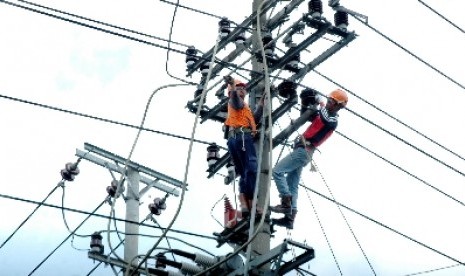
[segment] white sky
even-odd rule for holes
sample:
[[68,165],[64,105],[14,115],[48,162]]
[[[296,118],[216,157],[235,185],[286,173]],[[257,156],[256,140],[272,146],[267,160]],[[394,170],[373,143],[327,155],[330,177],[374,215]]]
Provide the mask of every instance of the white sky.
[[[160,86],[179,82],[169,77],[165,70],[166,50],[108,34],[2,3],[0,7],[0,101],[2,138],[0,166],[3,173],[0,194],[37,201],[41,201],[62,179],[59,173],[66,163],[76,161],[75,150],[88,142],[124,157],[128,156],[137,133],[136,129],[112,124],[10,100],[4,97],[11,97],[135,125],[140,125],[149,96]],[[422,154],[349,112],[341,111],[338,131],[459,201],[465,202],[463,181],[465,148],[461,121],[463,117],[464,88],[450,81],[354,19],[350,18],[349,30],[357,32],[358,38],[315,69],[369,102],[459,155],[461,159],[435,145],[350,94],[348,108],[456,169],[459,173]],[[463,254],[465,225],[461,219],[465,206],[427,186],[339,135],[334,134],[313,157],[326,182],[308,166],[301,177],[305,185],[329,197],[328,187],[339,202],[446,255],[464,262]],[[343,1],[341,5],[369,16],[370,24],[462,85],[465,42],[465,35],[415,0],[373,1]],[[372,271],[336,206],[328,201],[300,188],[299,211],[291,238],[314,247],[316,255],[304,268],[318,275],[340,275],[325,235],[344,275],[373,275]],[[404,275],[456,265],[454,261],[344,209],[343,213],[377,275]],[[0,270],[2,275],[27,275],[68,236],[60,209],[41,207],[0,251]],[[158,1],[41,1],[35,3],[167,39],[174,6]],[[195,142],[189,166],[188,189],[180,214],[173,228],[208,236],[223,230],[209,213],[224,194],[234,199],[234,186],[225,186],[220,175],[207,180],[206,145]],[[135,149],[132,160],[182,181],[185,175],[189,141],[143,131]],[[144,127],[186,137],[191,135],[195,116],[184,107],[193,97],[195,87],[163,89],[153,97]],[[76,181],[65,184],[65,206],[90,212],[106,197],[105,189],[112,179],[108,170],[83,160]],[[95,265],[87,256],[90,239],[75,237],[72,245],[68,239],[33,275],[86,275]],[[180,8],[175,19],[172,40],[193,46],[205,52],[215,44],[218,19]],[[240,22],[252,11],[250,1],[240,0],[180,1],[185,5]],[[0,243],[31,213],[35,205],[1,197]],[[465,28],[463,0],[424,1],[459,26]],[[196,139],[226,145],[218,122],[205,122],[196,129]],[[216,249],[216,241],[172,234],[220,256],[232,251],[228,244]],[[338,86],[311,72],[301,83],[327,93]],[[171,75],[185,77],[185,56],[171,52],[168,67]],[[92,218],[76,232],[82,235],[107,229],[108,219]],[[168,197],[168,209],[155,219],[164,227],[170,223],[180,198]],[[142,198],[140,217],[148,215],[147,205],[155,198],[165,194],[154,189]],[[79,224],[87,215],[66,212],[66,221],[72,230]],[[465,275],[465,269],[459,265],[427,275]],[[152,247],[156,239],[140,238],[139,252],[143,254]],[[271,247],[281,244],[287,232],[280,227],[271,241]],[[62,188],[53,193],[47,203],[61,206]],[[308,10],[306,1],[292,14],[291,23]],[[298,112],[285,115],[274,130],[285,127]],[[101,266],[91,275],[114,275],[110,268]],[[116,206],[116,217],[124,218],[124,204],[120,199]],[[223,203],[213,209],[213,216],[222,222]],[[198,250],[172,240],[171,246],[193,252]],[[271,204],[278,203],[277,190],[271,182]],[[142,227],[141,234],[160,235],[159,230]],[[324,1],[325,16],[332,21],[333,13]],[[97,213],[109,215],[110,205],[104,205]],[[213,106],[218,100],[210,94],[206,105]],[[313,202],[324,231],[324,236],[309,199]],[[197,72],[191,80],[198,83],[201,75]],[[235,48],[228,45],[219,57]],[[162,45],[166,43],[143,37],[138,37]],[[112,245],[117,244],[118,238],[112,233]],[[104,242],[106,253],[110,251],[105,235]],[[272,154],[275,159],[279,154],[279,146]],[[118,230],[124,230],[124,224],[118,222]]]

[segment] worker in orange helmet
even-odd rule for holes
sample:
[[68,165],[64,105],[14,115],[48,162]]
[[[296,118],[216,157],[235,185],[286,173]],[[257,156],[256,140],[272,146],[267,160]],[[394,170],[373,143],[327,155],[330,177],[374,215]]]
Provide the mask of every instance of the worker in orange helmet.
[[[272,219],[272,224],[285,227],[289,229],[293,229],[293,224],[296,216],[297,210],[298,187],[302,170],[311,160],[314,152],[316,148],[329,138],[336,128],[338,123],[338,111],[347,106],[348,98],[346,92],[340,89],[337,89],[328,94],[326,104],[320,101],[322,108],[315,112],[311,119],[311,123],[302,135],[300,135],[295,139],[292,152],[277,163],[273,169],[272,173],[281,201],[280,205],[270,207],[270,211],[284,214],[284,217],[277,219]],[[318,94],[314,96],[320,98]]]
[[263,101],[260,102],[254,113],[244,100],[247,93],[246,84],[229,76],[223,78],[228,85],[228,110],[227,117],[225,122],[227,142],[228,149],[235,167],[236,174],[240,176],[239,185],[239,198],[241,206],[242,217],[246,218],[250,215],[254,194],[257,170],[257,157],[254,142],[254,138],[257,132],[256,124],[263,113]]

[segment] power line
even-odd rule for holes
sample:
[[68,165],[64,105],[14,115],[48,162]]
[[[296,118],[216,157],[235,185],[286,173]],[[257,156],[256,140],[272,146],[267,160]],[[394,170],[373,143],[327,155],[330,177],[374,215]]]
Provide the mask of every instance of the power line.
[[443,270],[452,268],[462,265],[460,264],[453,264],[455,265],[451,265],[439,268],[423,271],[414,273],[410,273],[403,276],[411,276],[423,274],[426,274],[434,272],[441,270]]
[[189,47],[190,46],[179,42],[172,41],[171,39],[165,39],[157,36],[151,35],[141,32],[129,29],[130,28],[121,27],[116,25],[103,22],[104,21],[95,20],[91,18],[82,16],[57,9],[31,2],[22,0],[18,0],[18,2],[22,2],[27,4],[45,9],[66,15],[85,20],[95,23],[110,27],[121,30],[131,33],[136,34],[150,38],[153,38],[162,41],[175,44],[181,46],[185,47]]
[[374,126],[393,137],[416,150],[421,153],[434,160],[455,172],[465,177],[465,173],[448,164],[441,160],[435,157],[431,154],[421,149],[409,142],[404,139],[403,139],[391,132],[363,116],[352,110],[348,108],[346,108],[349,112],[358,117],[364,120]]
[[[319,224],[322,231],[324,237],[334,260],[339,272],[341,276],[343,275],[340,265],[337,259],[332,246],[327,235],[319,216],[314,204],[308,192],[309,191],[305,189],[307,197],[309,200],[316,218]],[[306,187],[302,184],[298,184],[300,185]]]
[[37,265],[28,275],[29,276],[33,274],[34,274],[34,272],[42,266],[42,264],[46,262],[50,256],[54,254],[59,248],[62,245],[85,223],[106,201],[107,203],[107,199],[105,199],[89,214],[62,242],[54,249]]
[[[157,47],[163,49],[168,50],[168,47],[155,43],[123,34],[113,31],[105,29],[81,22],[63,17],[31,8],[20,5],[2,0],[0,3],[4,3],[12,6],[20,8],[37,13],[48,16],[75,24],[85,27],[111,34],[124,38],[134,41]],[[184,51],[174,49],[169,50],[185,55]]]
[[[190,138],[170,133],[155,130],[147,128],[141,128],[138,126],[113,120],[82,113],[61,108],[43,104],[38,103],[22,99],[8,96],[0,94],[0,98],[6,99],[36,106],[43,108],[62,112],[77,116],[88,118],[109,123],[126,127],[134,128],[139,129],[139,128],[145,131],[159,134],[185,140],[190,140]],[[195,142],[207,145],[211,145],[211,142],[194,139]],[[218,146],[222,148],[226,150],[226,147]]]
[[341,207],[370,221],[376,224],[409,240],[419,245],[436,253],[456,262],[462,265],[465,265],[465,263],[442,252],[405,234],[402,233],[380,222],[361,213],[343,204],[320,193],[315,190],[308,187],[304,187],[304,188],[325,199]]
[[198,13],[205,15],[206,15],[220,19],[222,19],[222,17],[217,15],[213,14],[203,11],[197,9],[182,5],[179,4],[179,1],[176,2],[178,3],[174,3],[169,1],[163,0],[159,0],[162,2],[163,2],[183,8]]
[[414,178],[433,189],[447,197],[448,197],[463,206],[465,206],[465,203],[457,199],[436,187],[426,181],[422,179],[398,165],[390,161],[378,154],[372,151],[371,150],[352,139],[338,131],[334,131],[346,139],[364,149],[379,158],[391,165],[402,171],[410,176]]
[[439,16],[444,20],[456,28],[460,31],[465,34],[465,31],[457,25],[455,24],[444,16],[428,5],[424,2],[420,0],[417,1],[419,2],[426,7]]
[[388,113],[377,106],[371,103],[365,99],[359,96],[343,85],[337,82],[318,71],[314,69],[313,71],[317,74],[334,84],[340,87],[358,99],[362,101],[375,109],[388,117],[394,120],[400,124],[426,139],[436,145],[457,157],[465,161],[465,158],[434,140],[426,135],[415,129],[411,126],[405,123],[399,119]]
[[58,185],[55,186],[49,193],[36,207],[19,225],[7,238],[0,246],[0,250],[19,230],[32,216],[44,203],[56,190],[56,189],[62,185],[63,185],[63,180],[61,180]]
[[383,37],[384,38],[395,45],[409,54],[438,73],[447,79],[460,87],[460,88],[465,89],[465,86],[447,75],[432,65],[428,62],[424,60],[410,51],[384,34],[374,27],[360,19],[356,16],[353,16],[354,18],[363,24],[367,26],[367,27]]
[[[67,211],[83,214],[89,215],[90,214],[95,217],[107,219],[111,219],[111,216],[99,214],[72,208],[66,207],[45,203],[43,203],[36,201],[4,194],[0,194],[0,197],[12,200],[14,200],[34,204],[38,205],[41,204],[42,206],[54,208],[59,209],[63,209]],[[202,235],[190,232],[179,230],[174,229],[170,229],[170,231],[180,234],[183,234],[191,236],[214,240],[216,240],[216,238],[209,236]],[[157,229],[163,230],[165,228],[155,226],[150,224],[143,223],[139,223],[132,221],[124,219],[118,218],[112,218],[121,222],[125,222],[133,224],[138,224],[141,226]]]
[[[365,259],[374,275],[376,275],[374,268],[359,241],[353,230],[346,217],[339,206],[338,204],[337,207],[349,230],[362,253]],[[331,196],[332,199],[335,200],[335,198],[321,171],[319,169],[315,162],[314,164],[319,174]]]

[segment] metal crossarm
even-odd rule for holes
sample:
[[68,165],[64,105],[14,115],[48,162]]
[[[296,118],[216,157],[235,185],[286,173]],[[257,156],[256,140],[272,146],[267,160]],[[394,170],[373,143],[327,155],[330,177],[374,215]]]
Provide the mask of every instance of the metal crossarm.
[[[234,40],[236,36],[243,32],[247,28],[255,21],[257,17],[257,13],[253,12],[251,16],[246,19],[239,25],[226,37],[220,41],[218,45],[218,49],[223,49],[226,45]],[[214,51],[214,47],[207,52],[197,61],[193,64],[190,69],[189,67],[187,76],[191,76],[193,72],[194,72],[206,61],[210,61]],[[264,4],[262,9],[260,15],[264,14],[271,8],[276,5],[279,0],[269,0]]]
[[[175,179],[166,175],[144,166],[132,161],[128,161],[128,166],[138,171],[158,179],[160,179],[177,187],[183,187],[183,182]],[[125,164],[127,159],[120,156],[88,143],[84,143],[84,149],[90,152],[93,152],[104,157],[115,161],[121,164]]]

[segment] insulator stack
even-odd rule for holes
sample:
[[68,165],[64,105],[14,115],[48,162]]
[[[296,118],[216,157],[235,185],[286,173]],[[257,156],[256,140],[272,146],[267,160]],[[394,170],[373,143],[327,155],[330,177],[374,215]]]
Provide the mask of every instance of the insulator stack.
[[319,98],[318,94],[314,89],[310,88],[307,88],[303,90],[300,95],[301,103],[302,107],[301,108],[301,114],[302,114],[307,110],[310,105],[314,105],[318,104],[318,98]]
[[102,243],[102,239],[103,239],[102,235],[98,232],[94,232],[91,236],[90,249],[90,253],[98,254],[102,255],[104,252],[104,247]]
[[221,38],[227,37],[230,33],[231,32],[230,25],[230,21],[225,17],[223,17],[219,22],[219,33]]
[[281,97],[288,98],[295,96],[297,94],[296,90],[296,86],[297,86],[294,82],[286,80],[284,81],[278,85],[278,93]]
[[348,26],[348,13],[343,11],[336,11],[336,13],[334,15],[334,19],[335,25],[336,27],[341,29],[346,30]]
[[245,32],[242,32],[238,34],[235,39],[235,43],[238,44],[244,44],[246,39]]
[[263,35],[262,39],[264,47],[264,51],[266,56],[273,56],[274,52],[275,44],[273,41],[273,39],[271,33],[267,32]]
[[[293,68],[298,68],[298,67],[300,60],[300,53],[298,52],[292,56],[290,61],[288,62],[288,66],[292,67]],[[294,45],[290,47],[289,50],[290,51],[294,50],[297,47]]]
[[219,149],[218,145],[215,143],[211,143],[207,148],[207,159],[208,165],[209,167],[215,164],[219,159],[220,158]]
[[309,13],[311,17],[316,18],[320,18],[323,12],[323,8],[322,1],[320,0],[310,0],[308,3]]
[[228,162],[228,165],[227,163],[226,167],[228,174],[225,178],[224,181],[225,184],[230,184],[233,180],[234,182],[235,176],[235,167],[233,163],[232,162]]
[[156,260],[155,267],[161,269],[165,269],[166,267],[166,263],[163,261],[167,259],[167,257],[162,253],[158,253],[156,256]]
[[109,196],[114,197],[115,197],[117,191],[118,185],[118,181],[116,180],[112,180],[111,185],[106,187],[106,190],[109,195]]
[[206,76],[208,74],[210,67],[210,63],[209,61],[205,61],[200,67],[200,71],[203,76]]
[[200,99],[200,97],[204,90],[204,86],[203,83],[199,83],[197,86],[194,96],[194,98],[196,98],[198,102]]
[[159,197],[155,198],[153,203],[149,204],[148,207],[151,213],[155,215],[160,215],[162,210],[164,210],[166,209],[166,205],[165,198],[157,198]]
[[60,170],[62,171],[60,172],[63,179],[68,181],[72,181],[74,180],[76,175],[78,175],[80,171],[78,167],[78,162],[74,163],[68,163],[66,164],[64,169]]
[[187,69],[191,69],[192,67],[198,60],[197,54],[198,52],[195,47],[191,46],[186,50],[186,63]]

